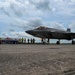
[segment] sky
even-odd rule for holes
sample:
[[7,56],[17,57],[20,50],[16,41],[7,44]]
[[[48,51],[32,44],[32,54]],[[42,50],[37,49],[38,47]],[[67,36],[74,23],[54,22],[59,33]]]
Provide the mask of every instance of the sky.
[[71,31],[74,32],[75,32],[75,0],[0,0],[0,37],[6,37],[19,38],[24,37],[28,38],[31,37],[29,38],[33,37],[24,32],[27,30],[32,29],[33,29],[39,26],[45,26],[53,28],[67,30],[67,28],[71,28]]

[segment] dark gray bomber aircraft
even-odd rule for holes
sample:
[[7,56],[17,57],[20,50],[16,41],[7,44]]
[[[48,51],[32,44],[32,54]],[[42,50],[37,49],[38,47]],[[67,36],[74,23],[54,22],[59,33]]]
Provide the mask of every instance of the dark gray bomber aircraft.
[[67,31],[57,29],[51,28],[41,26],[35,29],[26,31],[26,33],[27,33],[36,37],[45,38],[43,39],[47,38],[48,40],[47,42],[49,43],[49,39],[58,39],[59,41],[57,41],[57,44],[60,44],[60,41],[62,39],[68,40],[72,40],[72,44],[75,44],[75,40],[74,42],[75,37],[75,33],[72,33],[70,29],[68,27]]

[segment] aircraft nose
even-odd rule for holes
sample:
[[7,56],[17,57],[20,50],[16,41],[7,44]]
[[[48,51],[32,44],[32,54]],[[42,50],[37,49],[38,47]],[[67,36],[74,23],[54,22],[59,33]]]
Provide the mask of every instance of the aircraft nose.
[[29,30],[25,31],[26,33],[31,34],[32,32],[32,30]]

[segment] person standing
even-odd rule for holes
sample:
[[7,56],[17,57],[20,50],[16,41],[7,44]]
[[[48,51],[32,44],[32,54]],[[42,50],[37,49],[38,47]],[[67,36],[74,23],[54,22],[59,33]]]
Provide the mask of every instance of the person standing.
[[28,45],[29,44],[29,40],[30,42],[29,37],[27,41],[28,41]]
[[33,45],[35,43],[35,39],[33,37]]

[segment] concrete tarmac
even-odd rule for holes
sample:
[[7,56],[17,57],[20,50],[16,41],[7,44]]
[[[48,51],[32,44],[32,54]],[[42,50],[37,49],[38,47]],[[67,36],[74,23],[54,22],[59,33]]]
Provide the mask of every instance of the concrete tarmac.
[[67,45],[47,45],[37,44],[31,45],[33,44],[26,45],[28,44],[2,44],[4,45],[0,45],[0,75],[75,75],[75,45],[67,44],[69,45],[65,44]]

